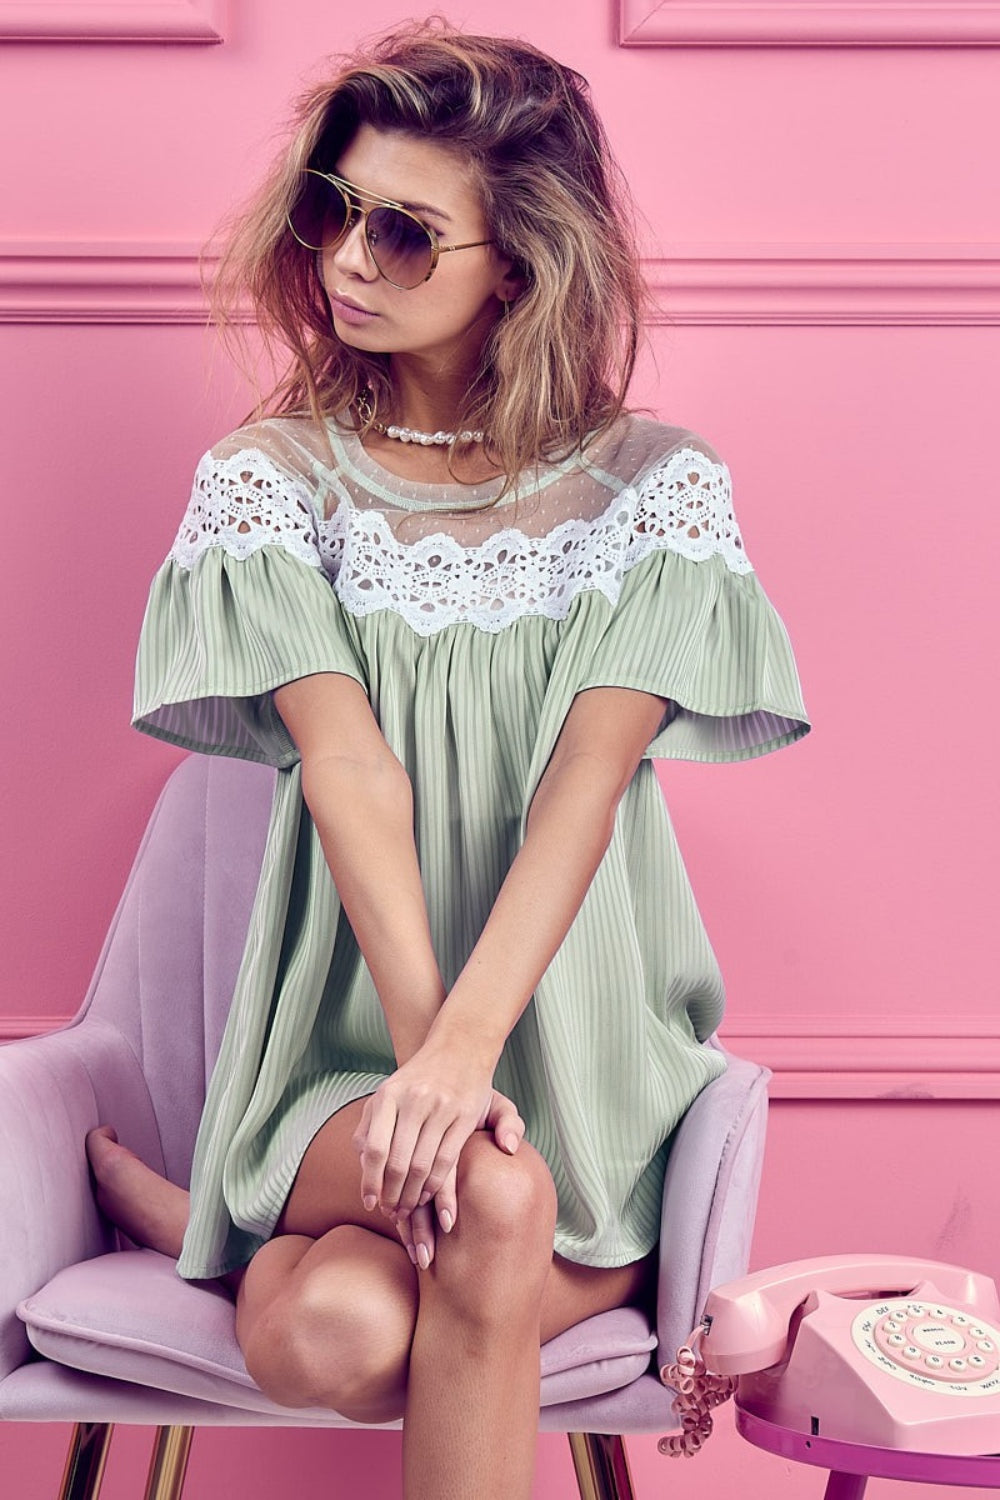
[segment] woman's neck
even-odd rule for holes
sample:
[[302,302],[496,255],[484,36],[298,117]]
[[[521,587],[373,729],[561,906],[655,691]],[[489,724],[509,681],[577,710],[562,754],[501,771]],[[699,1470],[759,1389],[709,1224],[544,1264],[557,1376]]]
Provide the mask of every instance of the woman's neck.
[[478,360],[469,362],[469,367],[456,369],[450,360],[445,368],[438,360],[411,355],[394,355],[390,361],[393,396],[391,413],[380,416],[382,420],[422,432],[455,431],[461,421],[461,412],[478,370]]

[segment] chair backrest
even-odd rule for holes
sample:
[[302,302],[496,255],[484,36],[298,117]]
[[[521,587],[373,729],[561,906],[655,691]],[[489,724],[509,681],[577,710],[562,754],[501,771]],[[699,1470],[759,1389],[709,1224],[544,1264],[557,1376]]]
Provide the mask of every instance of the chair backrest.
[[270,768],[233,759],[191,755],[171,774],[152,814],[77,1023],[91,1012],[116,1025],[136,1051],[145,1073],[160,1131],[166,1171],[171,1179],[186,1186],[207,1083],[218,1052],[246,936],[263,852],[276,773]]

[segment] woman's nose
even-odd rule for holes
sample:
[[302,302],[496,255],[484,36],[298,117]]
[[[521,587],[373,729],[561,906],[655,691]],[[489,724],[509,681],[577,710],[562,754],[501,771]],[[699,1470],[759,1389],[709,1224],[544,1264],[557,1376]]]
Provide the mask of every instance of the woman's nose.
[[341,272],[357,275],[368,281],[377,279],[378,273],[365,240],[365,220],[359,216],[341,240],[333,248],[333,264]]

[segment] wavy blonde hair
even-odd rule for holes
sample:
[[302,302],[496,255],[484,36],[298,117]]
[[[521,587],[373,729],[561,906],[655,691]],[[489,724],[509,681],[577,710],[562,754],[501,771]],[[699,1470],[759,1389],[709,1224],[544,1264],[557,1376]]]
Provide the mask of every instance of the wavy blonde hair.
[[488,234],[524,279],[523,292],[491,331],[457,426],[486,431],[488,457],[506,477],[506,490],[528,467],[569,454],[609,426],[623,410],[646,306],[629,196],[582,76],[525,42],[464,34],[435,18],[393,30],[342,63],[332,78],[309,89],[297,106],[293,139],[254,199],[232,219],[211,290],[214,318],[226,333],[235,333],[248,294],[276,370],[275,388],[258,402],[253,418],[310,410],[317,422],[349,411],[361,392],[370,391],[373,413],[366,424],[354,411],[352,422],[363,433],[378,412],[392,413],[392,388],[387,355],[364,353],[338,340],[314,254],[299,244],[287,226],[286,213],[295,202],[305,166],[331,171],[361,124],[439,142],[471,163],[482,197]]

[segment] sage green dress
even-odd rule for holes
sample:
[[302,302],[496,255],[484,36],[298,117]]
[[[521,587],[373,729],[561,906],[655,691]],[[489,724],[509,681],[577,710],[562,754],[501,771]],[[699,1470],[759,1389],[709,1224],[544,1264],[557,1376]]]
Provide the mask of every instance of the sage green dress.
[[153,581],[139,648],[134,722],[142,730],[193,750],[250,758],[279,768],[266,852],[236,990],[196,1143],[191,1218],[178,1269],[185,1278],[213,1277],[245,1263],[272,1233],[304,1152],[317,1129],[342,1105],[374,1091],[395,1066],[385,1019],[302,798],[298,753],[272,702],[275,687],[314,672],[342,672],[363,684],[385,738],[413,784],[415,837],[436,959],[450,988],[477,940],[524,834],[528,809],[576,692],[603,684],[636,689],[666,699],[665,713],[619,806],[612,838],[576,918],[506,1044],[494,1083],[515,1101],[558,1189],[557,1253],[579,1263],[614,1267],[642,1257],[657,1242],[663,1173],[673,1130],[698,1092],[725,1068],[722,1053],[702,1046],[723,1015],[723,984],[683,867],[652,761],[659,756],[723,762],[761,755],[800,738],[808,728],[788,636],[746,558],[732,509],[729,468],[695,433],[627,415],[572,459],[539,467],[494,507],[499,481],[477,486],[413,484],[390,473],[333,420],[322,430],[308,418],[273,418],[236,432],[203,457],[175,544]]

